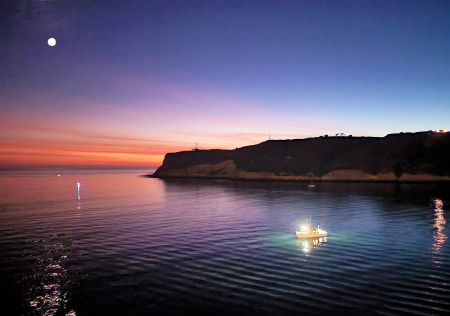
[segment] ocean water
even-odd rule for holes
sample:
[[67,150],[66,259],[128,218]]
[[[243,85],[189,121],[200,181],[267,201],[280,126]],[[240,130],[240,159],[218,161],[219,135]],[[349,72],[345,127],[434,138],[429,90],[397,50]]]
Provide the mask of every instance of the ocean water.
[[[442,315],[450,314],[450,251],[446,219],[450,196],[450,185],[420,184],[318,183],[314,189],[308,189],[306,183],[250,182],[191,179],[165,180],[141,177],[147,170],[76,170],[10,171],[2,172],[0,180],[0,291],[2,315],[156,315],[192,314],[199,315]],[[295,230],[311,218],[313,226],[318,224],[330,233],[324,239],[302,240],[295,237]],[[431,197],[438,197],[444,201],[443,211],[430,208],[428,204]]]

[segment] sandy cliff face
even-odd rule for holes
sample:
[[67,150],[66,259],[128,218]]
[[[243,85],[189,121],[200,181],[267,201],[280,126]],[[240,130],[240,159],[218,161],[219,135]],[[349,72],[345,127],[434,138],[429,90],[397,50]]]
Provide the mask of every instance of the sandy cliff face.
[[205,150],[167,154],[162,166],[155,172],[154,177],[198,177],[261,180],[277,180],[308,181],[312,178],[318,181],[450,181],[450,135],[438,135],[428,132],[390,135],[383,138],[368,137],[350,138],[320,138],[279,141],[267,141],[257,145],[240,148],[233,150]]
[[[251,180],[276,180],[299,181],[310,181],[311,178],[307,176],[283,175],[278,175],[268,172],[254,172],[240,171],[236,169],[236,165],[233,160],[228,160],[214,165],[210,164],[202,164],[184,169],[173,169],[165,171],[157,176],[163,178],[167,177],[220,178]],[[405,173],[400,177],[396,177],[393,172],[383,173],[372,175],[359,170],[351,169],[344,169],[330,172],[321,177],[314,177],[314,181],[369,181],[373,182],[380,181],[450,181],[450,177],[432,175],[430,174],[414,174]]]
[[200,177],[223,178],[232,178],[236,177],[236,165],[233,160],[228,160],[215,164],[200,164],[185,168],[175,168],[166,170],[162,170],[158,175],[160,177]]
[[201,164],[186,168],[164,170],[158,174],[158,177],[164,178],[165,177],[191,177],[214,178],[246,179],[255,180],[261,179],[274,180],[304,180],[302,181],[310,180],[310,178],[306,176],[278,175],[268,172],[250,172],[237,170],[235,162],[232,160],[227,160],[225,161],[214,165],[212,164]]
[[331,172],[321,177],[320,179],[326,181],[449,181],[450,177],[440,176],[424,173],[426,174],[413,174],[405,173],[398,177],[392,172],[385,173],[381,173],[373,175],[364,172],[360,170],[348,169],[344,170],[339,170]]
[[398,179],[393,172],[377,174],[375,176],[360,170],[350,169],[345,169],[343,170],[338,170],[328,173],[321,177],[322,180],[340,181],[347,180],[352,181],[350,180],[357,181],[373,181],[377,180],[382,181],[394,181]]

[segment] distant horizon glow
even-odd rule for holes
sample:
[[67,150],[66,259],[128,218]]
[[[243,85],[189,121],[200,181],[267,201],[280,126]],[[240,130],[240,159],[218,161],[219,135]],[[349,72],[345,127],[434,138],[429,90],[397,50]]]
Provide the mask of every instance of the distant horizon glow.
[[[85,5],[68,2],[65,10],[51,16],[31,18],[13,4],[5,18],[4,37],[0,50],[2,75],[0,79],[0,167],[67,166],[104,166],[159,167],[166,153],[191,150],[197,142],[200,149],[230,149],[257,144],[270,139],[295,139],[338,134],[381,137],[393,133],[449,129],[450,79],[447,71],[450,67],[450,3],[443,1],[428,2],[424,1],[385,3],[375,1],[353,2],[328,1],[326,7],[316,1],[195,2],[137,1],[131,4],[101,0]],[[50,49],[50,37],[58,39],[58,46]]]

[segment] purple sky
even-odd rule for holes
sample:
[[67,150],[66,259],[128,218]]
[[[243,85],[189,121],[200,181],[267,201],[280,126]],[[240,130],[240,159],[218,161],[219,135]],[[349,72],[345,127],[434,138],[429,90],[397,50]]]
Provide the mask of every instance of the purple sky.
[[[445,1],[97,1],[12,1],[1,5],[1,140],[0,163],[4,165],[126,165],[159,166],[166,152],[192,149],[197,141],[200,148],[233,148],[258,143],[267,139],[269,132],[274,139],[300,138],[339,133],[380,136],[395,132],[450,129],[450,2]],[[53,36],[57,45],[51,48],[46,41]]]

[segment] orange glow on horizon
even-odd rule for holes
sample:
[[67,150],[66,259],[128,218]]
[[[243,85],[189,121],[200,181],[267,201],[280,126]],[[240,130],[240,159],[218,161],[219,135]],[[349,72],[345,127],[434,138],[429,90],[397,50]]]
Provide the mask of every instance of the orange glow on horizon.
[[[68,166],[91,166],[95,167],[110,166],[131,166],[158,167],[162,165],[165,154],[192,150],[198,142],[198,149],[233,149],[260,143],[268,139],[270,126],[279,133],[271,133],[271,139],[282,139],[303,138],[311,135],[299,134],[261,122],[249,123],[245,117],[238,119],[232,114],[232,119],[219,115],[197,110],[195,120],[187,120],[184,114],[177,111],[166,113],[156,110],[135,109],[126,107],[115,107],[113,115],[106,115],[112,110],[103,104],[93,106],[81,103],[74,112],[60,113],[56,111],[37,112],[31,111],[26,112],[11,108],[3,111],[0,120],[0,168]],[[45,99],[40,98],[34,109],[41,108],[39,106]],[[226,104],[234,103],[230,101],[221,101],[224,109]],[[252,114],[252,119],[257,118]]]
[[55,150],[49,149],[27,149],[17,149],[13,151],[6,151],[2,150],[0,153],[0,165],[3,167],[18,167],[61,166],[123,166],[138,167],[136,166],[149,167],[158,167],[163,163],[164,155],[124,153],[98,152],[78,151]]

